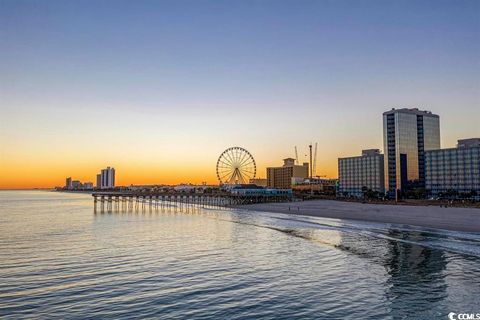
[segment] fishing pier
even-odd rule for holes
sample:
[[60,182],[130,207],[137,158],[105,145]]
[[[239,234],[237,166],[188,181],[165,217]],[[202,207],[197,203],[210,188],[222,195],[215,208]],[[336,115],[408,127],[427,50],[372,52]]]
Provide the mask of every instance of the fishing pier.
[[243,194],[234,194],[226,192],[208,194],[186,193],[150,192],[114,191],[108,192],[94,192],[92,195],[94,199],[94,212],[106,213],[117,212],[130,212],[168,210],[171,211],[188,211],[202,208],[225,208],[247,204],[273,202],[284,202],[292,200],[291,194],[255,194],[251,195]]

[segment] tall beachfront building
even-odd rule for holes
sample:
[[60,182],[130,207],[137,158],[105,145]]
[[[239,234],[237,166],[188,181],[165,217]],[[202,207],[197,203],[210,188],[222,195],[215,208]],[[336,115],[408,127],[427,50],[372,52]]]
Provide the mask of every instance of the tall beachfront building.
[[397,191],[402,193],[413,187],[421,188],[425,188],[425,151],[431,150],[440,149],[440,133],[439,116],[428,111],[422,111],[416,108],[411,109],[405,108],[400,109],[393,109],[384,113],[383,114],[384,148],[385,159],[384,163],[385,169],[385,187],[390,197],[395,197]]
[[[103,189],[107,189],[114,188],[115,186],[115,169],[113,168],[107,167],[106,169],[102,169],[100,175],[100,188]],[[97,177],[97,185],[98,183],[98,175]]]
[[377,192],[383,195],[385,191],[384,186],[384,155],[377,149],[371,149],[367,150],[363,150],[361,156],[342,158],[338,158],[338,167],[339,177],[338,192],[339,196],[344,196],[363,197],[366,190]]
[[72,189],[72,179],[71,177],[67,177],[66,179],[65,188],[68,189]]
[[480,198],[480,138],[467,139],[459,140],[456,148],[433,150],[426,152],[426,189],[429,194],[435,196],[448,195],[446,194],[454,195],[455,193],[459,196],[469,194],[473,197]]

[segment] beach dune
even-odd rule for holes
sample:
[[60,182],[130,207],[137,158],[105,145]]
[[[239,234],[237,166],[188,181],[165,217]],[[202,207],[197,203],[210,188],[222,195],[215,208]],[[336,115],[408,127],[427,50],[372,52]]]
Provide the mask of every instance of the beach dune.
[[471,232],[480,232],[480,209],[476,208],[464,208],[429,206],[389,205],[352,202],[346,202],[331,200],[311,200],[309,201],[282,203],[268,203],[244,205],[238,207],[244,209],[279,213],[304,215],[329,218],[358,220],[399,224],[404,224],[431,228]]

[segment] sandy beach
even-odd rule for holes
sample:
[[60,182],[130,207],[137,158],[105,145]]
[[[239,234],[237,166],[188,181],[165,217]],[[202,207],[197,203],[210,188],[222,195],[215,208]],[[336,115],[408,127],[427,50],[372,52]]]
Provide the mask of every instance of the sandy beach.
[[245,209],[288,214],[296,214],[329,218],[357,220],[379,222],[410,225],[458,231],[475,232],[480,232],[480,209],[472,208],[463,208],[427,206],[389,205],[348,202],[329,200],[312,200],[299,202],[255,204],[239,206],[241,208]]

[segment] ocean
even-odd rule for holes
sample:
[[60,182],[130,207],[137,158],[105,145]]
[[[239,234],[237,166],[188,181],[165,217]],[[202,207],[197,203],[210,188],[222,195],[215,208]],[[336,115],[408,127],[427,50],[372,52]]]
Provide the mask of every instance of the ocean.
[[13,319],[238,319],[448,319],[448,313],[480,313],[480,234],[446,231],[407,226],[331,219],[240,210],[196,207],[186,210],[170,207],[128,212],[94,213],[92,195],[43,191],[0,191],[0,319]]

